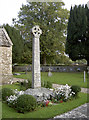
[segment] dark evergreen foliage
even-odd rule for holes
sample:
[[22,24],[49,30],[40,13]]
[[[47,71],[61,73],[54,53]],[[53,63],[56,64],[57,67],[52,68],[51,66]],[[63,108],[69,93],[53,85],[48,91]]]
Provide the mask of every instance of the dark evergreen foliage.
[[5,28],[8,34],[11,39],[13,44],[12,51],[12,62],[15,63],[21,63],[22,62],[22,58],[24,50],[24,42],[21,35],[20,36],[20,31],[16,29],[15,28],[10,26],[8,24],[3,26],[5,27]]
[[76,94],[73,95],[74,97],[78,95],[78,94],[81,90],[81,87],[79,86],[73,85],[72,87],[71,85],[71,90]]
[[83,6],[79,5],[79,6],[71,7],[69,20],[68,23],[67,34],[66,49],[66,53],[70,55],[68,56],[74,61],[84,59],[86,59],[89,64],[89,11],[87,7],[87,4],[86,6],[82,5]]
[[12,89],[8,88],[3,88],[2,91],[2,100],[5,101],[6,101],[9,96],[14,95],[14,93]]
[[32,111],[36,108],[37,104],[36,100],[33,96],[24,94],[25,95],[22,95],[17,98],[16,109],[18,112],[23,113],[28,111]]

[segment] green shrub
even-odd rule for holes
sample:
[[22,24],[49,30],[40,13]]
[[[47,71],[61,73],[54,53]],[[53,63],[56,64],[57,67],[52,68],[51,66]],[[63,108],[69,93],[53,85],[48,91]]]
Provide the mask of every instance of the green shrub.
[[76,93],[75,94],[74,96],[77,96],[78,94],[81,90],[82,89],[78,86],[74,85],[72,86],[71,87],[72,91]]
[[32,88],[32,81],[30,80],[28,80],[28,88]]
[[36,100],[33,96],[24,94],[25,95],[20,95],[22,96],[18,97],[16,103],[17,101],[16,106],[17,111],[23,113],[27,111],[31,111],[35,109],[36,107]]
[[52,83],[49,81],[42,81],[41,84],[42,87],[48,88],[52,88]]
[[25,91],[26,89],[26,87],[22,86],[20,86],[20,91]]
[[0,88],[0,102],[2,99],[2,92]]
[[47,81],[41,81],[41,85],[42,87],[46,87],[47,85]]
[[3,88],[2,91],[2,100],[5,101],[6,101],[7,97],[11,96],[9,95],[14,95],[14,93],[12,89],[8,88]]
[[47,81],[46,89],[47,88],[52,88],[52,83],[49,81]]
[[32,87],[32,82],[29,80],[26,81],[25,79],[23,82],[20,82],[20,90],[25,90]]

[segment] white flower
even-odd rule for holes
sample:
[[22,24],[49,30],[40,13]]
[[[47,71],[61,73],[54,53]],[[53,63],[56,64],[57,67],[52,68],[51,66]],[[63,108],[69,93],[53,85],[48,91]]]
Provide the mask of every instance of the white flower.
[[74,93],[75,95],[74,91],[73,93],[70,86],[67,85],[69,84],[64,85],[66,86],[61,86],[60,88],[56,88],[54,92],[57,93],[55,94],[60,96],[61,95],[66,99],[70,98]]
[[15,88],[14,93],[18,96],[25,94],[24,93],[24,91],[19,91],[16,89]]
[[15,94],[18,94],[19,91],[16,89],[14,91]]
[[24,93],[24,91],[19,91],[19,95],[23,95]]
[[18,91],[16,88],[14,91],[15,95],[12,95],[7,98],[8,106],[11,102],[11,104],[15,104],[17,99],[19,96],[24,94],[24,91]]
[[72,92],[72,94],[75,94],[75,92]]
[[14,95],[10,95],[12,96],[8,97],[7,102],[10,103],[11,103],[17,99],[17,96]]

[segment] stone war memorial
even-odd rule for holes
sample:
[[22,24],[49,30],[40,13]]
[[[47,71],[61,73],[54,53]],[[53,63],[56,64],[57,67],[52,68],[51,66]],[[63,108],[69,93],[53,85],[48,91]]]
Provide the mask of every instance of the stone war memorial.
[[10,83],[10,82],[12,79],[12,46],[13,44],[5,29],[4,28],[0,28],[0,84],[6,84]]
[[41,86],[41,82],[40,67],[40,45],[39,40],[40,36],[42,33],[42,31],[38,25],[37,25],[32,28],[33,38],[32,54],[32,89],[28,89],[23,93],[26,94],[31,95],[35,97],[38,102],[42,101],[48,98],[49,98],[52,93],[52,91],[50,91],[50,90],[46,88],[42,88]]
[[41,82],[40,69],[40,49],[39,38],[42,33],[42,31],[39,27],[38,25],[34,26],[32,29],[33,37],[33,41],[32,54],[32,88],[40,88],[41,86]]

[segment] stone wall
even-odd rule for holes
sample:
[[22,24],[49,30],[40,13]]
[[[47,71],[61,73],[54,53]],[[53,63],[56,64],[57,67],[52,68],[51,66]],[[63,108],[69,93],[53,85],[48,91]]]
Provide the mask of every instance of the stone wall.
[[2,48],[0,46],[0,84],[2,84],[2,58],[1,60],[2,56]]
[[[52,67],[48,66],[41,66],[41,71],[44,72],[48,72],[49,71],[49,67],[50,67],[52,72],[80,72],[87,71],[87,66],[85,65],[72,65],[68,66],[64,65],[60,65],[58,66],[50,66]],[[30,71],[28,72],[32,71],[32,67],[29,65],[25,65],[27,66],[14,66],[13,69],[14,72],[23,72]]]
[[41,67],[41,71],[46,72],[50,71],[49,70],[49,68],[50,68],[52,72],[82,72],[87,70],[87,66],[71,65],[69,66],[64,65],[60,65],[58,66],[43,66]]
[[9,83],[12,79],[12,46],[10,47],[2,47],[4,46],[0,47],[0,79],[1,77],[0,82],[1,85],[1,81],[2,83],[3,84]]
[[15,65],[13,65],[12,69],[13,67],[12,71],[15,72],[23,72],[30,71],[28,72],[32,71],[32,66],[28,65],[21,66]]

